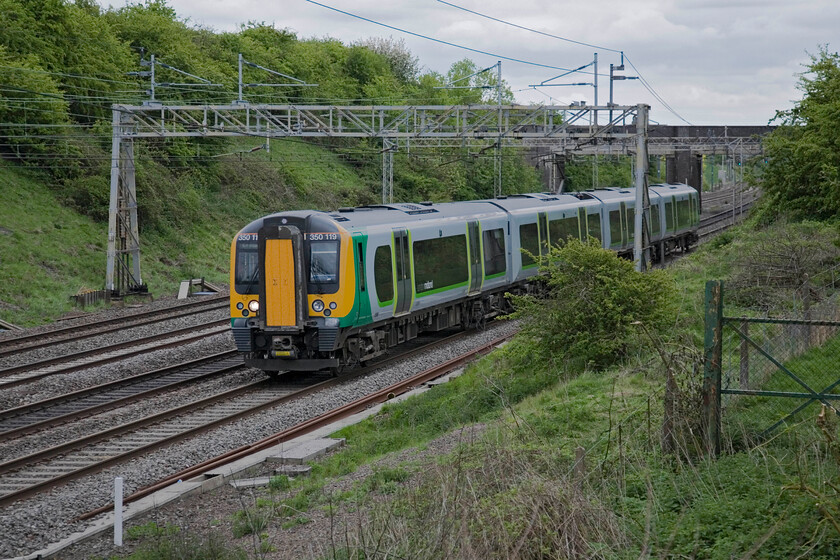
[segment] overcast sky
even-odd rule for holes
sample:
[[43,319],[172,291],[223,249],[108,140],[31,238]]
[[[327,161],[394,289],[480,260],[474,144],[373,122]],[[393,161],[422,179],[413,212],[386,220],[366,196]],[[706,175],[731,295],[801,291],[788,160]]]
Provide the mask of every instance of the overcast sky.
[[[823,44],[832,52],[840,50],[840,0],[586,0],[564,1],[530,0],[446,0],[460,7],[549,34],[598,47],[575,44],[506,25],[434,0],[318,0],[323,4],[401,29],[493,54],[480,54],[395,31],[301,0],[167,0],[182,19],[221,31],[235,31],[242,22],[257,21],[294,31],[299,38],[331,37],[348,44],[371,36],[403,39],[424,68],[444,73],[453,62],[468,56],[482,68],[497,63],[498,55],[553,67],[576,68],[592,61],[596,51],[599,59],[599,104],[605,105],[609,99],[609,64],[619,65],[622,50],[638,71],[626,64],[625,76],[641,75],[650,86],[679,116],[670,111],[637,80],[615,81],[614,102],[620,104],[648,103],[652,106],[651,119],[662,124],[767,124],[777,109],[788,109],[802,94],[796,89],[797,75]],[[564,104],[577,100],[595,101],[592,86],[544,87],[539,92],[527,88],[561,74],[560,70],[502,60],[502,74],[520,102]],[[553,83],[592,82],[592,73],[571,75]]]

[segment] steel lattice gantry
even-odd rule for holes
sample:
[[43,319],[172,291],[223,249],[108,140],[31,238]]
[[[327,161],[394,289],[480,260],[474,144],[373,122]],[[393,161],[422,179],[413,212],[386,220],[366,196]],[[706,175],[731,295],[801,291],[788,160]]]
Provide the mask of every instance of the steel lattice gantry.
[[[113,296],[145,290],[140,271],[140,242],[138,230],[134,158],[134,141],[146,138],[207,137],[314,138],[378,138],[383,140],[383,197],[393,196],[391,153],[402,144],[452,146],[474,145],[495,146],[540,146],[589,147],[617,143],[632,145],[641,161],[647,162],[647,105],[621,106],[526,106],[520,105],[394,106],[264,105],[236,103],[228,105],[175,105],[149,104],[137,106],[113,105],[113,134],[106,288]],[[598,124],[597,114],[612,116],[610,122]],[[642,125],[618,126],[628,122]]]

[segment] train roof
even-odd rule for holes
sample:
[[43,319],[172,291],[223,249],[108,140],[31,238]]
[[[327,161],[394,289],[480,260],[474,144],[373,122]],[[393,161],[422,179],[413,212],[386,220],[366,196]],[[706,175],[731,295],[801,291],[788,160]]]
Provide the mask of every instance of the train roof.
[[365,206],[353,208],[342,208],[335,212],[329,212],[328,216],[347,229],[383,225],[410,223],[425,221],[468,218],[485,219],[513,214],[558,210],[598,204],[597,200],[587,193],[569,193],[563,194],[541,193],[527,193],[489,199],[472,201],[437,203],[428,202],[416,203],[396,203]]
[[[553,211],[597,205],[601,202],[630,201],[635,200],[635,189],[607,188],[568,193],[532,193],[511,195],[490,199],[471,201],[439,203],[426,202],[381,204],[339,209],[331,212],[313,211],[293,211],[276,213],[272,216],[301,217],[319,215],[332,220],[348,230],[382,225],[387,226],[439,220],[487,219],[507,215]],[[661,195],[695,192],[693,188],[687,185],[658,184],[649,186],[651,198],[657,198]],[[262,222],[260,218],[241,231],[257,230]]]

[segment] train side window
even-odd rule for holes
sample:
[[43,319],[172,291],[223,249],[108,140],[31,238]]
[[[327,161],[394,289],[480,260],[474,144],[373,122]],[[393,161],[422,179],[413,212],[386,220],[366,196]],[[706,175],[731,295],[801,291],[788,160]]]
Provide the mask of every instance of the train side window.
[[580,239],[579,223],[578,216],[556,220],[549,221],[549,227],[550,237],[553,244],[565,244],[570,237]]
[[609,221],[611,242],[611,246],[620,246],[622,242],[622,234],[621,211],[617,209],[609,212]]
[[374,282],[378,300],[381,305],[387,305],[393,303],[393,272],[391,248],[390,245],[384,245],[376,248],[374,256]]
[[692,221],[691,218],[691,211],[690,200],[687,196],[686,198],[677,202],[678,220],[678,228],[682,229],[690,226]]
[[361,292],[366,292],[366,275],[364,257],[363,247],[363,243],[359,242],[357,243],[358,257],[358,263],[359,287]]
[[484,263],[484,273],[486,278],[503,275],[506,270],[506,257],[504,232],[502,228],[483,231]]
[[651,236],[660,236],[661,221],[660,212],[660,207],[655,204],[651,204],[650,212]]
[[601,222],[600,214],[597,213],[587,214],[588,231],[587,232],[588,236],[597,239],[598,241],[602,241]]
[[468,266],[466,234],[416,241],[412,243],[414,262],[415,290],[418,295],[467,284],[469,274]]
[[671,232],[675,230],[674,218],[673,209],[673,200],[665,202],[666,231]]
[[522,264],[523,268],[536,265],[535,257],[540,256],[538,232],[536,223],[530,224],[520,225],[519,231],[520,235],[520,246],[527,252],[522,252]]
[[632,242],[634,240],[635,230],[635,208],[628,206],[625,213],[626,219],[627,228],[628,232],[627,239]]

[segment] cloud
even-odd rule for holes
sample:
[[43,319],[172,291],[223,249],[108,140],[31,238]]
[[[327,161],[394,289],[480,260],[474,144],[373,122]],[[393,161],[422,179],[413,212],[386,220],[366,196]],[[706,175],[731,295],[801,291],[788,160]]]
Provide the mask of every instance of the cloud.
[[[558,67],[573,68],[592,61],[594,51],[599,53],[599,102],[607,103],[609,63],[619,64],[621,55],[608,49],[623,50],[636,69],[628,64],[624,75],[641,75],[668,104],[689,121],[707,124],[765,124],[777,109],[787,109],[799,95],[796,76],[809,61],[808,52],[817,52],[821,44],[840,45],[840,3],[835,0],[811,0],[803,3],[778,0],[614,0],[559,2],[539,0],[451,0],[454,4],[527,27],[595,46],[578,45],[518,29],[430,0],[322,0],[325,4],[397,27],[480,50]],[[480,66],[493,64],[498,59],[406,35],[299,0],[268,2],[261,0],[169,0],[169,5],[193,23],[231,32],[247,21],[262,21],[295,31],[300,38],[329,36],[349,43],[372,36],[403,38],[424,67],[444,73],[453,62],[469,56]],[[542,94],[526,87],[560,73],[550,69],[503,61],[503,77],[517,93],[521,102],[579,99],[593,100],[592,87],[546,88]],[[649,103],[659,122],[680,123],[638,80],[615,82],[615,102],[630,104]],[[573,82],[592,82],[592,74],[570,76]]]

